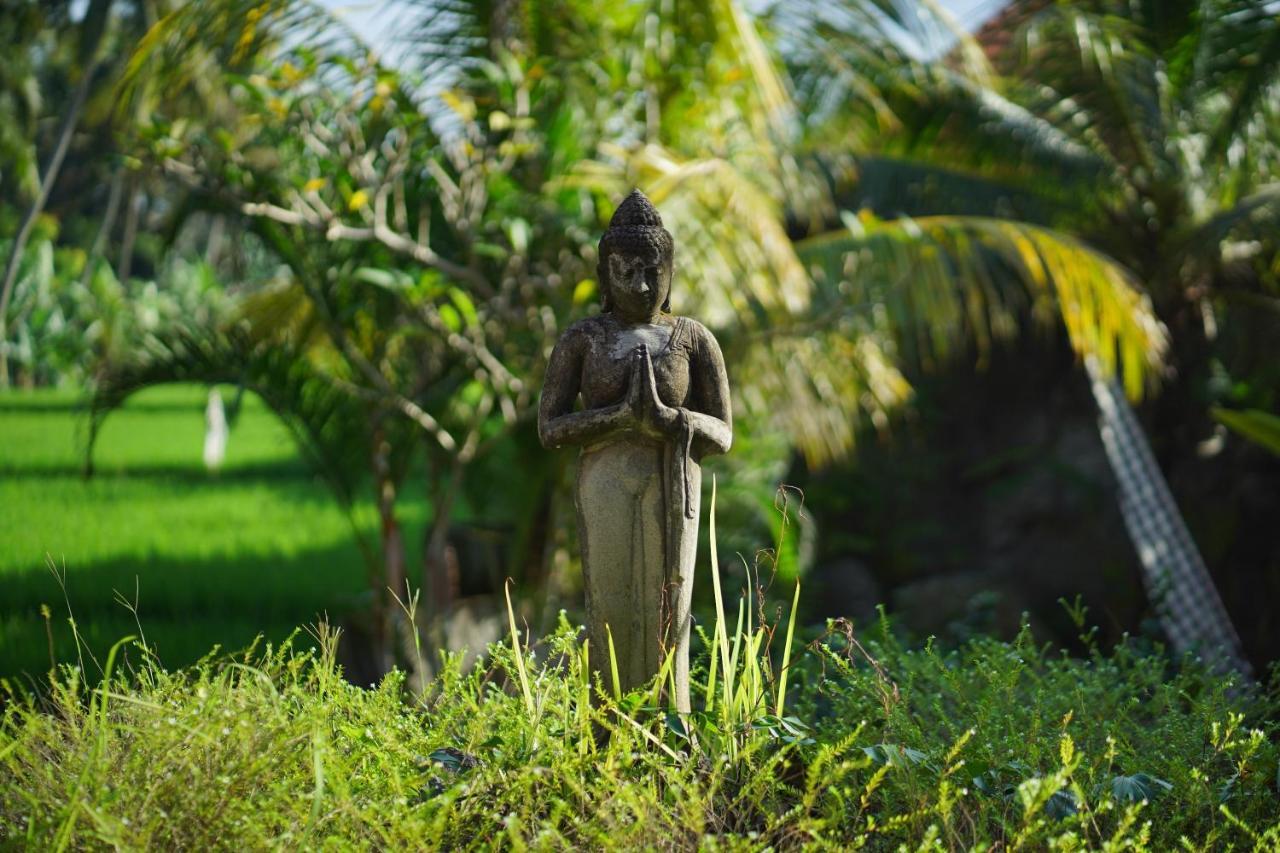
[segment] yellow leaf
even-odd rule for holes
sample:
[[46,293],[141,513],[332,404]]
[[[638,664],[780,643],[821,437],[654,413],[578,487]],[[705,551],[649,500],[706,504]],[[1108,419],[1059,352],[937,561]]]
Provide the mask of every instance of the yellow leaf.
[[352,194],[348,202],[348,210],[355,211],[368,205],[368,194],[365,190],[361,189]]
[[476,109],[474,102],[469,99],[465,99],[459,96],[456,92],[450,91],[441,92],[441,99],[456,113],[466,121],[470,121],[475,117]]
[[314,192],[324,187],[327,183],[327,179],[318,177],[309,180],[305,183],[303,188],[304,192]]
[[575,286],[572,299],[574,304],[583,304],[590,300],[596,294],[596,282],[591,279],[584,279]]
[[291,86],[303,79],[306,75],[289,61],[285,61],[280,68],[280,75],[286,86]]

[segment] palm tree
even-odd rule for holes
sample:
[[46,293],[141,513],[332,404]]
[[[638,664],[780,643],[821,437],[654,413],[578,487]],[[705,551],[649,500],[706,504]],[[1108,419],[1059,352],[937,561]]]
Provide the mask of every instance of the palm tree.
[[[1280,120],[1280,19],[1262,3],[1231,0],[1173,3],[1096,1],[1039,5],[1007,50],[986,68],[973,44],[929,63],[895,50],[886,25],[911,26],[919,7],[886,16],[883,4],[844,3],[787,19],[796,57],[793,72],[816,125],[811,137],[816,157],[838,160],[840,140],[860,132],[864,147],[852,166],[858,179],[836,189],[846,204],[910,215],[909,253],[887,245],[881,223],[852,223],[848,234],[811,238],[801,245],[836,261],[863,252],[868,265],[890,276],[930,270],[971,293],[985,291],[995,279],[1033,281],[1057,259],[1069,264],[1048,277],[1101,287],[1106,278],[1147,294],[1172,343],[1165,358],[1174,377],[1156,403],[1167,421],[1207,420],[1207,411],[1190,400],[1216,358],[1215,334],[1241,334],[1241,311],[1276,305],[1274,222],[1280,209],[1276,154]],[[1125,519],[1168,635],[1178,650],[1201,649],[1247,671],[1237,638],[1125,396],[1108,379],[1112,345],[1080,347],[1076,310],[1067,306],[1068,330],[1091,373],[1105,445],[1120,487]],[[1145,336],[1150,357],[1160,355],[1165,334],[1146,314],[1141,335],[1116,336],[1128,400],[1141,391],[1136,344]],[[992,230],[1010,239],[1054,232],[1056,246],[1075,246],[1068,255],[1050,247],[1024,245],[997,270],[989,266]],[[909,196],[899,191],[914,184],[930,187],[928,194]],[[975,222],[974,212],[1000,217]]]

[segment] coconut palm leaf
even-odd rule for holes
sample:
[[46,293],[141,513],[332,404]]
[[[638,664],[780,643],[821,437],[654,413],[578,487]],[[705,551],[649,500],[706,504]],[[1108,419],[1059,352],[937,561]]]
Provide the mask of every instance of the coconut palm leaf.
[[96,378],[91,406],[89,460],[102,424],[133,395],[148,388],[170,383],[234,384],[256,393],[290,430],[304,454],[325,479],[343,505],[349,507],[355,499],[370,444],[367,421],[356,401],[315,368],[313,362],[287,347],[257,347],[243,329],[234,326],[220,331],[183,327],[152,339],[147,348],[108,364]]
[[1036,82],[1040,84],[1038,102],[1030,105],[1034,112],[1048,111],[1050,105],[1069,100],[1080,137],[1092,136],[1123,162],[1141,164],[1150,179],[1177,166],[1163,144],[1169,131],[1163,106],[1170,94],[1159,61],[1143,37],[1140,27],[1132,21],[1078,7],[1055,5],[1032,18],[1022,35],[1022,66],[1037,68]]
[[928,367],[972,343],[984,361],[994,340],[1017,334],[1025,318],[1043,325],[1063,324],[1076,353],[1097,358],[1106,376],[1119,371],[1128,394],[1136,399],[1152,382],[1166,345],[1166,333],[1130,274],[1117,263],[1073,237],[1038,226],[983,217],[925,217],[885,222],[867,214],[846,217],[847,229],[804,240],[797,248],[806,265],[815,269],[828,299],[841,298],[877,319],[877,327],[897,341],[902,354]]
[[1276,227],[1280,222],[1280,184],[1273,184],[1261,188],[1242,199],[1228,209],[1220,211],[1196,226],[1186,239],[1189,253],[1205,257],[1217,257],[1224,240],[1233,239],[1239,241],[1246,240],[1267,239],[1276,233]]
[[[1206,155],[1211,160],[1221,160],[1235,141],[1243,142],[1256,133],[1260,119],[1273,121],[1280,110],[1276,103],[1280,77],[1280,14],[1265,4],[1247,0],[1206,0],[1201,4],[1200,17],[1205,22],[1188,83],[1196,100],[1206,104],[1222,104],[1216,111],[1217,121],[1212,127]],[[1238,147],[1239,154],[1245,154],[1250,146],[1246,144]]]
[[765,316],[803,313],[809,302],[809,281],[783,225],[781,206],[730,162],[719,158],[684,159],[672,151],[652,144],[633,151],[616,148],[604,148],[615,159],[583,163],[569,183],[619,198],[633,186],[641,188],[659,209],[669,230],[679,236],[677,267],[678,286],[672,301],[684,311],[692,311],[716,327],[739,323],[759,325]]
[[[1092,184],[1119,168],[1111,149],[1099,138],[1082,129],[1082,110],[1068,98],[1039,113],[1023,103],[1040,104],[1034,92],[967,66],[923,60],[900,51],[876,25],[874,14],[867,12],[861,18],[850,13],[853,24],[801,22],[787,30],[788,67],[795,79],[802,112],[808,116],[804,148],[830,160],[839,152],[861,154],[973,171],[1010,185],[1025,181],[1030,188],[1058,190]],[[1048,172],[1060,177],[1055,182],[1027,181],[1028,177]]]
[[879,430],[887,430],[892,414],[911,399],[912,388],[887,350],[859,316],[837,313],[810,322],[775,328],[745,340],[727,337],[725,344],[740,408],[750,417],[773,428],[802,453],[808,465],[816,468],[846,457],[853,448],[858,424],[870,421]]

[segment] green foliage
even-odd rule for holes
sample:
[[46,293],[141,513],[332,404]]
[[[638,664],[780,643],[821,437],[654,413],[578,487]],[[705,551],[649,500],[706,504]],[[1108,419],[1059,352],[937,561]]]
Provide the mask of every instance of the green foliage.
[[[18,269],[11,306],[14,321],[5,342],[11,367],[29,385],[77,385],[89,382],[104,365],[125,360],[132,354],[155,346],[177,324],[215,324],[225,309],[227,300],[220,283],[209,265],[172,258],[154,279],[120,282],[110,264],[87,258],[83,250],[56,245],[56,225],[47,219],[45,228],[28,244]],[[0,243],[0,254],[8,251],[9,243]]]
[[1211,411],[1215,418],[1234,431],[1275,454],[1280,455],[1280,417],[1263,411],[1253,410],[1235,411],[1216,407]]
[[[494,645],[489,663],[464,673],[453,655],[421,697],[406,699],[403,675],[393,672],[373,691],[344,683],[334,662],[337,639],[328,628],[172,673],[155,666],[137,641],[117,645],[113,676],[96,689],[72,668],[61,672],[40,704],[16,698],[0,719],[0,838],[33,846],[211,847],[360,846],[403,848],[479,846],[594,847],[869,848],[1175,849],[1270,849],[1278,842],[1274,706],[1242,694],[1190,662],[1178,668],[1125,647],[1081,661],[1038,647],[1026,632],[1011,644],[981,638],[953,651],[903,646],[882,629],[858,649],[836,630],[796,661],[787,718],[761,718],[732,755],[721,750],[716,718],[696,713],[690,720],[645,710],[646,694],[590,701],[585,651],[563,618],[559,629],[531,651],[519,643]],[[705,677],[706,648],[694,678]]]

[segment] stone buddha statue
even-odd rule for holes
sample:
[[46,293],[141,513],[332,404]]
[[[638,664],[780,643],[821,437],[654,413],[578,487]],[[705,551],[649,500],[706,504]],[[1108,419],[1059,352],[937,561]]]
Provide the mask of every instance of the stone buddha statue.
[[599,244],[598,276],[603,312],[570,326],[555,345],[547,370],[539,412],[539,434],[544,447],[581,446],[576,485],[577,520],[584,575],[591,663],[608,688],[612,679],[607,638],[611,634],[622,691],[640,687],[661,670],[667,654],[674,655],[675,708],[688,713],[690,610],[700,506],[701,458],[728,451],[732,440],[729,388],[722,353],[713,335],[697,321],[672,315],[669,307],[674,245],[654,206],[636,189],[620,204]]

